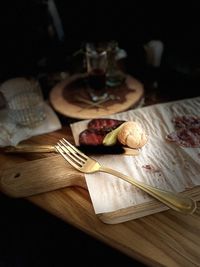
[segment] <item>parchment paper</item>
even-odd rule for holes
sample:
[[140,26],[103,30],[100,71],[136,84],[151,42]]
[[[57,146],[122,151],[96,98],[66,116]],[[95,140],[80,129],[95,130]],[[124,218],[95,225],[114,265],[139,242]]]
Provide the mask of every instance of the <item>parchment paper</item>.
[[[102,165],[115,169],[146,183],[166,190],[177,192],[181,192],[200,184],[200,148],[187,148],[181,147],[173,143],[166,141],[165,136],[174,130],[174,126],[171,120],[174,116],[181,115],[195,115],[199,116],[200,112],[200,97],[188,99],[145,107],[109,116],[111,118],[126,120],[134,120],[141,124],[148,136],[148,141],[146,145],[140,149],[140,154],[137,156],[110,155],[94,156]],[[101,213],[110,212],[147,202],[152,199],[150,196],[126,182],[120,179],[105,173],[85,174],[86,181],[93,205],[96,214]],[[85,120],[71,124],[72,131],[76,144],[78,144],[78,134],[87,127],[88,120]],[[153,170],[148,170],[144,165],[150,165]]]

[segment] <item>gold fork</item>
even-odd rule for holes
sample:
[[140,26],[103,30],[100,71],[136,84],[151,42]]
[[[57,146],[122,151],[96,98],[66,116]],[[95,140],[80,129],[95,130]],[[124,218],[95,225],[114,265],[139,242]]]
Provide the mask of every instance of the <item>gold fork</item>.
[[133,178],[114,170],[107,167],[101,166],[99,162],[83,153],[66,140],[64,138],[59,141],[55,147],[60,154],[76,169],[81,172],[86,173],[104,172],[118,177],[133,185],[137,186],[139,188],[171,208],[179,212],[186,214],[193,214],[197,207],[195,201],[187,197],[174,193],[153,187],[137,180]]

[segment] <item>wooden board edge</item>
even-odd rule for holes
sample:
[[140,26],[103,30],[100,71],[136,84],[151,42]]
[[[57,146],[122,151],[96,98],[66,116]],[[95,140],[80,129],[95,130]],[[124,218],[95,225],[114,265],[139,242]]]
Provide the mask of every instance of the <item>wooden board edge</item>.
[[[111,212],[97,214],[98,218],[104,223],[109,224],[116,224],[140,218],[145,216],[152,215],[156,213],[165,211],[169,210],[169,208],[161,203],[155,200],[151,200],[153,201],[145,203],[139,205],[126,208]],[[180,193],[182,195],[190,197],[196,201],[200,201],[200,186],[195,186],[197,187],[192,188]]]

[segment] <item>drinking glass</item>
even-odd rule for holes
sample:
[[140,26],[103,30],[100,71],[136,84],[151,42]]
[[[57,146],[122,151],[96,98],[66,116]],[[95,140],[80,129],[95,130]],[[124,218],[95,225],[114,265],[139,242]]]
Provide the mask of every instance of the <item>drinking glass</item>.
[[1,90],[5,98],[7,103],[8,115],[11,120],[16,123],[22,126],[34,127],[43,121],[46,117],[44,102],[42,92],[40,85],[38,81],[34,79],[19,78],[15,78],[7,81],[2,84]]
[[107,54],[108,52],[108,64],[106,76],[106,85],[109,87],[116,87],[120,85],[124,82],[125,78],[125,75],[120,68],[118,63],[117,60],[117,54],[118,54],[120,49],[117,41],[113,40],[108,43]]
[[88,83],[90,91],[92,95],[92,99],[93,101],[97,101],[102,98],[106,96],[106,73],[108,64],[107,55],[107,51],[106,47],[102,44],[87,43],[86,46],[86,62],[88,77]]

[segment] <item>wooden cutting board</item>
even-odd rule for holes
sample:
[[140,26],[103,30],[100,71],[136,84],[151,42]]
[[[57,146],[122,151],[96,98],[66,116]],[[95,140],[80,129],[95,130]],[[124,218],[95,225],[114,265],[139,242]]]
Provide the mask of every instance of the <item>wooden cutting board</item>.
[[0,185],[1,191],[10,196],[18,198],[21,197],[26,197],[50,191],[69,186],[80,186],[86,188],[85,178],[83,174],[77,171],[66,162],[60,155],[56,155],[56,156],[30,161],[19,163],[8,169],[4,169],[1,174],[0,178]]
[[[77,171],[66,162],[59,154],[55,156],[49,157],[17,164],[8,169],[4,169],[0,175],[0,190],[11,197],[19,198],[26,197],[71,186],[79,186],[85,188],[87,191],[87,186],[85,181],[84,174]],[[97,215],[103,223],[113,224],[122,222],[141,217],[162,211],[167,210],[168,208],[156,200],[152,200],[147,203],[106,213],[98,214]],[[200,187],[196,187],[181,193],[196,200],[200,200]]]
[[[137,119],[143,126],[148,135],[148,142],[142,149],[137,157],[121,157],[121,155],[104,155],[97,158],[101,164],[118,170],[146,183],[170,191],[179,192],[200,201],[200,178],[199,174],[200,170],[199,160],[200,154],[200,148],[181,148],[175,144],[166,142],[165,138],[166,134],[173,131],[174,127],[171,120],[174,116],[191,114],[199,116],[200,104],[200,98],[189,99],[146,107],[118,114],[113,115],[113,118],[127,120],[133,120]],[[101,220],[106,223],[118,223],[141,217],[168,209],[167,207],[150,197],[131,185],[111,175],[101,173],[89,175],[84,175],[76,171],[59,155],[47,158],[18,164],[8,169],[5,168],[0,175],[1,179],[0,184],[2,191],[11,196],[16,197],[25,197],[69,186],[81,186],[88,190],[91,201],[93,205],[94,211]],[[76,138],[77,134],[85,125],[86,121],[80,121],[72,125],[72,129],[76,145]],[[145,168],[145,166],[152,166],[152,172]]]

